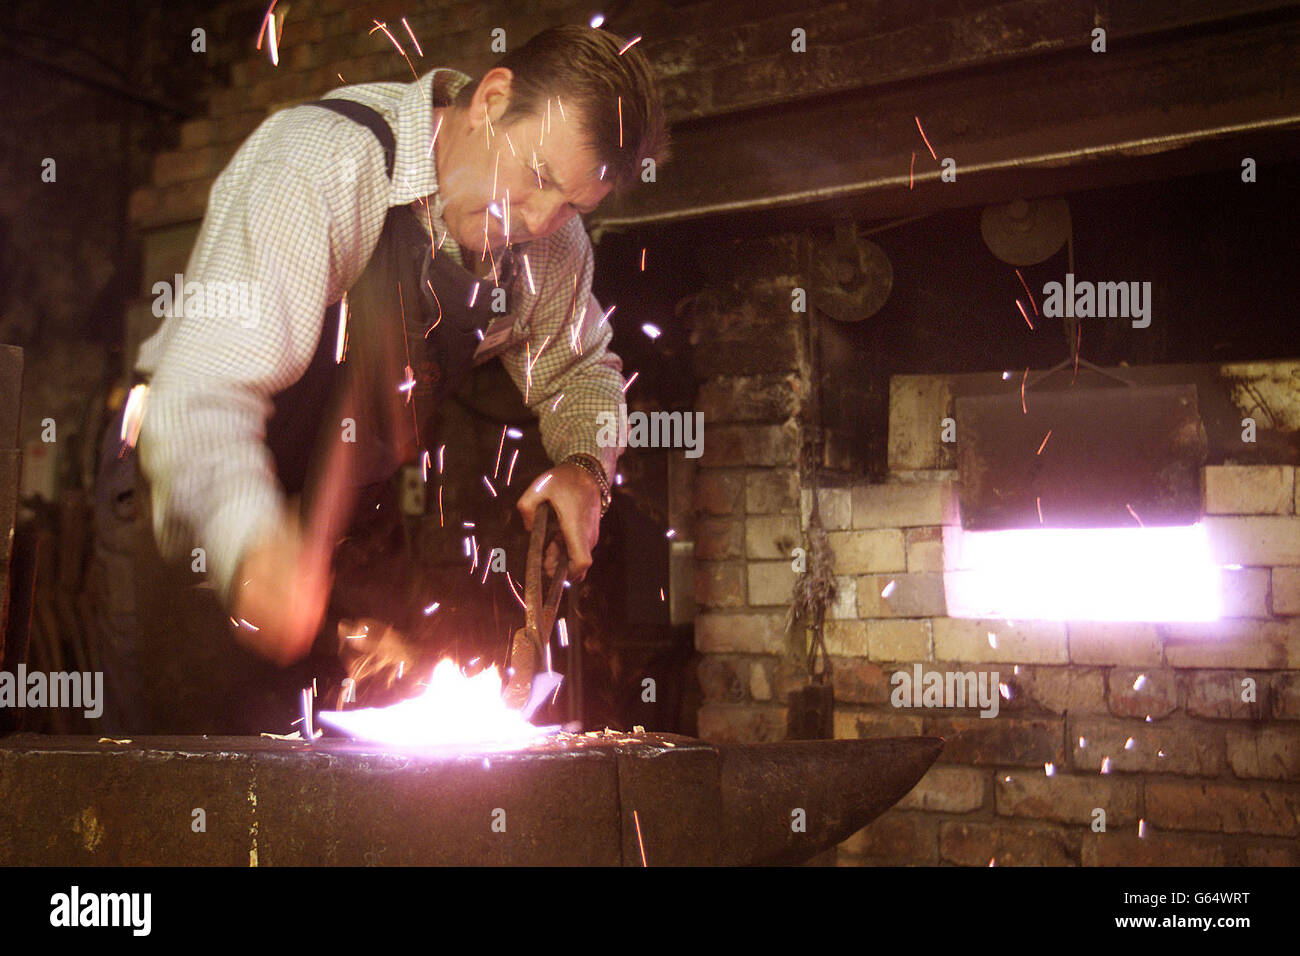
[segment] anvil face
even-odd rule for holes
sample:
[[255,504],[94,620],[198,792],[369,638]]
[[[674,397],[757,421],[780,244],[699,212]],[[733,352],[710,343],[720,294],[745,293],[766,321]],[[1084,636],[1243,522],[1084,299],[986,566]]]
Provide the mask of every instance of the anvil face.
[[97,742],[92,738],[16,736],[0,740],[0,865],[642,865],[686,865],[796,863],[836,844],[902,798],[933,763],[943,743],[937,737],[719,745],[666,734],[609,735],[563,736],[527,749],[490,754],[424,750],[382,752],[372,745],[330,740],[304,743],[248,738],[142,738],[129,743]]

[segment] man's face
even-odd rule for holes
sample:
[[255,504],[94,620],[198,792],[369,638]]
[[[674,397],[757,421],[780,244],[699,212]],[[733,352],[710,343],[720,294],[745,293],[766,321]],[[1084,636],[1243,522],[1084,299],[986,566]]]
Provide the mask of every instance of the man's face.
[[522,242],[549,236],[576,215],[593,211],[610,190],[594,151],[589,147],[576,108],[563,105],[562,98],[552,97],[537,113],[513,121],[506,127],[498,123],[508,104],[510,72],[495,69],[483,78],[467,114],[445,111],[437,149],[439,189],[444,205],[443,218],[451,235],[461,247],[482,254],[486,244],[496,251],[509,242]]

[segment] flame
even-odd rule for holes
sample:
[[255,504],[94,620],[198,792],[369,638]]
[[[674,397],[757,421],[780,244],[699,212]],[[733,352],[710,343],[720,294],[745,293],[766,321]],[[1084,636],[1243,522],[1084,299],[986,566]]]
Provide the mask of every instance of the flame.
[[464,675],[453,660],[445,659],[435,667],[424,694],[388,707],[340,711],[323,711],[317,715],[321,723],[357,739],[400,747],[426,747],[455,746],[461,749],[507,749],[525,746],[556,731],[559,727],[538,727],[530,724],[521,712],[510,708],[501,697],[502,681],[495,665],[473,676]]

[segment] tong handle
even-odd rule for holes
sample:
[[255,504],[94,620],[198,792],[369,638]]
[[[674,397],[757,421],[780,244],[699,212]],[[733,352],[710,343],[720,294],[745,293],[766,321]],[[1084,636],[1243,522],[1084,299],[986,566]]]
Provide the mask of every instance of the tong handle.
[[[535,510],[527,560],[525,588],[525,632],[536,648],[539,663],[544,657],[544,649],[553,629],[568,570],[568,556],[558,519],[549,501],[543,500]],[[560,552],[555,575],[543,603],[544,555],[551,540],[557,541]]]

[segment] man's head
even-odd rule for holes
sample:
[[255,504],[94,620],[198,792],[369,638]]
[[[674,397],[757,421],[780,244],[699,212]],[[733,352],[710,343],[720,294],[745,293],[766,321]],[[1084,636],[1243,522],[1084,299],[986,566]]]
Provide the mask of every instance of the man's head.
[[610,191],[621,191],[637,180],[646,157],[661,163],[668,157],[668,140],[660,93],[647,60],[635,45],[620,54],[627,41],[594,28],[566,26],[546,30],[501,59],[498,65],[461,91],[453,108],[445,112],[436,148],[443,217],[453,238],[464,247],[481,253],[486,239],[494,249],[508,241],[519,242],[550,235],[578,213],[590,213]]

